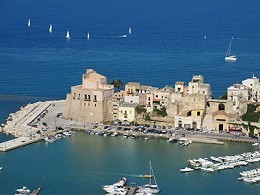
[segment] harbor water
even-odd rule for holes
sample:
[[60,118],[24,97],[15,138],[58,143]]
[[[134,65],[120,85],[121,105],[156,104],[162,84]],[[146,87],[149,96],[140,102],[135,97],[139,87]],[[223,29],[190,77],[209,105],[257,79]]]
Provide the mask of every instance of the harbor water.
[[[210,84],[215,97],[221,96],[231,84],[238,83],[254,75],[259,77],[260,69],[260,39],[259,12],[260,2],[256,0],[243,1],[209,0],[112,0],[54,0],[29,0],[25,1],[15,0],[1,0],[0,8],[0,123],[4,123],[9,113],[17,111],[21,106],[31,102],[50,100],[64,99],[72,86],[81,84],[82,75],[88,67],[107,77],[109,81],[120,77],[124,84],[130,81],[140,82],[144,85],[150,85],[157,87],[171,86],[177,81],[189,82],[193,75],[203,75],[206,83]],[[240,171],[259,167],[259,163],[211,174],[198,171],[187,173],[180,173],[179,169],[187,166],[187,160],[194,158],[237,154],[257,149],[248,144],[240,143],[227,143],[220,145],[193,143],[187,147],[182,147],[176,144],[169,144],[165,140],[153,139],[146,141],[142,139],[127,139],[87,135],[81,132],[73,136],[50,144],[43,142],[33,144],[5,153],[0,153],[0,166],[4,167],[0,172],[0,194],[13,194],[14,190],[23,186],[33,189],[43,185],[42,194],[104,194],[101,185],[111,184],[123,177],[140,185],[148,182],[137,176],[148,172],[148,161],[151,160],[158,184],[163,194],[259,194],[260,184],[251,185],[237,180]],[[232,38],[232,53],[238,57],[237,63],[229,63],[224,60],[229,43]],[[13,138],[0,133],[0,142]],[[69,30],[71,38],[69,41],[64,38]],[[47,30],[52,23],[52,34]],[[130,26],[132,30],[131,36],[127,33]],[[29,18],[31,23],[30,29],[27,25]],[[91,38],[86,39],[87,32]]]

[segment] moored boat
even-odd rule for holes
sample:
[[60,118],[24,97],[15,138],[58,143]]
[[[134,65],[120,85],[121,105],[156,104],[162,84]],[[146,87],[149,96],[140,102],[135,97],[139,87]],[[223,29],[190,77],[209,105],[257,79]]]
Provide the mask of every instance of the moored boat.
[[190,172],[194,170],[194,169],[187,167],[183,168],[185,169],[180,169],[181,172]]

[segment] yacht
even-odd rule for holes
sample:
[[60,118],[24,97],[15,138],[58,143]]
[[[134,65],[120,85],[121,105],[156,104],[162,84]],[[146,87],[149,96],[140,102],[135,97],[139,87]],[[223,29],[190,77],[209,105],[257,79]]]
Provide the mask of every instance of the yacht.
[[18,189],[15,190],[15,194],[18,195],[30,195],[30,190],[24,186],[22,188]]
[[230,43],[226,54],[225,61],[235,62],[237,59],[238,58],[234,55],[231,55],[231,50],[232,40],[231,38]]
[[[149,178],[149,183],[143,186],[139,186],[136,192],[138,193],[149,194],[156,194],[160,192],[160,190],[156,181],[156,180],[153,169],[152,168],[151,161],[149,161],[149,177],[145,177],[148,178]],[[153,178],[153,183],[155,184],[152,184],[152,180]]]

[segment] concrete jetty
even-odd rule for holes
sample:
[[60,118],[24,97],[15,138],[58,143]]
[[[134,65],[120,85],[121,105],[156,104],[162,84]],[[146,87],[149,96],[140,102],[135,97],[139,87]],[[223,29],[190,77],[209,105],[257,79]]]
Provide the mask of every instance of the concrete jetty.
[[47,111],[50,107],[50,106],[55,104],[58,101],[48,101],[44,102],[38,102],[31,104],[26,105],[26,106],[21,108],[20,110],[15,113],[11,113],[8,118],[6,123],[2,128],[3,133],[4,133],[15,136],[17,138],[1,143],[0,144],[0,152],[4,152],[30,144],[41,140],[46,136],[46,132],[42,132],[41,125],[39,125],[42,119],[48,111]]

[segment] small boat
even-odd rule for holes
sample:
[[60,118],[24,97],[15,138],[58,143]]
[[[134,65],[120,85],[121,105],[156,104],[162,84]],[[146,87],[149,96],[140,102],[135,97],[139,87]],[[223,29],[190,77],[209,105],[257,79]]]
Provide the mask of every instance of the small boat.
[[112,137],[116,137],[118,134],[119,133],[115,132],[111,134]]
[[31,22],[29,18],[28,23],[28,27],[31,27]]
[[143,175],[140,176],[143,178],[148,178],[148,179],[153,177],[153,175],[147,174]]
[[4,167],[0,167],[0,170],[4,169],[2,168]]
[[52,33],[52,24],[50,24],[49,28],[49,32]]
[[194,170],[194,169],[187,167],[183,168],[185,169],[180,169],[181,172],[190,172]]
[[169,143],[175,142],[174,143],[178,141],[174,136],[170,137],[169,137],[167,141]]
[[225,61],[235,62],[237,59],[238,58],[234,55],[231,55],[231,50],[232,40],[231,38],[230,43],[226,54]]
[[143,139],[148,140],[150,139],[150,137],[146,137]]
[[205,36],[204,34],[204,40],[208,39],[207,38],[206,34]]
[[15,194],[22,195],[29,195],[30,194],[30,190],[24,186],[22,188],[18,189],[15,190]]
[[131,26],[128,31],[129,36],[131,33],[132,35],[132,31]]
[[70,34],[68,30],[66,34],[66,39],[68,40],[72,39],[70,37]]
[[53,136],[49,136],[43,139],[47,142],[55,142],[57,139]]
[[126,38],[128,36],[126,35],[120,35],[122,36],[117,36],[121,38]]
[[212,168],[207,168],[201,167],[201,170],[207,172],[214,172],[214,169]]
[[89,41],[90,38],[90,34],[88,32],[86,37]]

